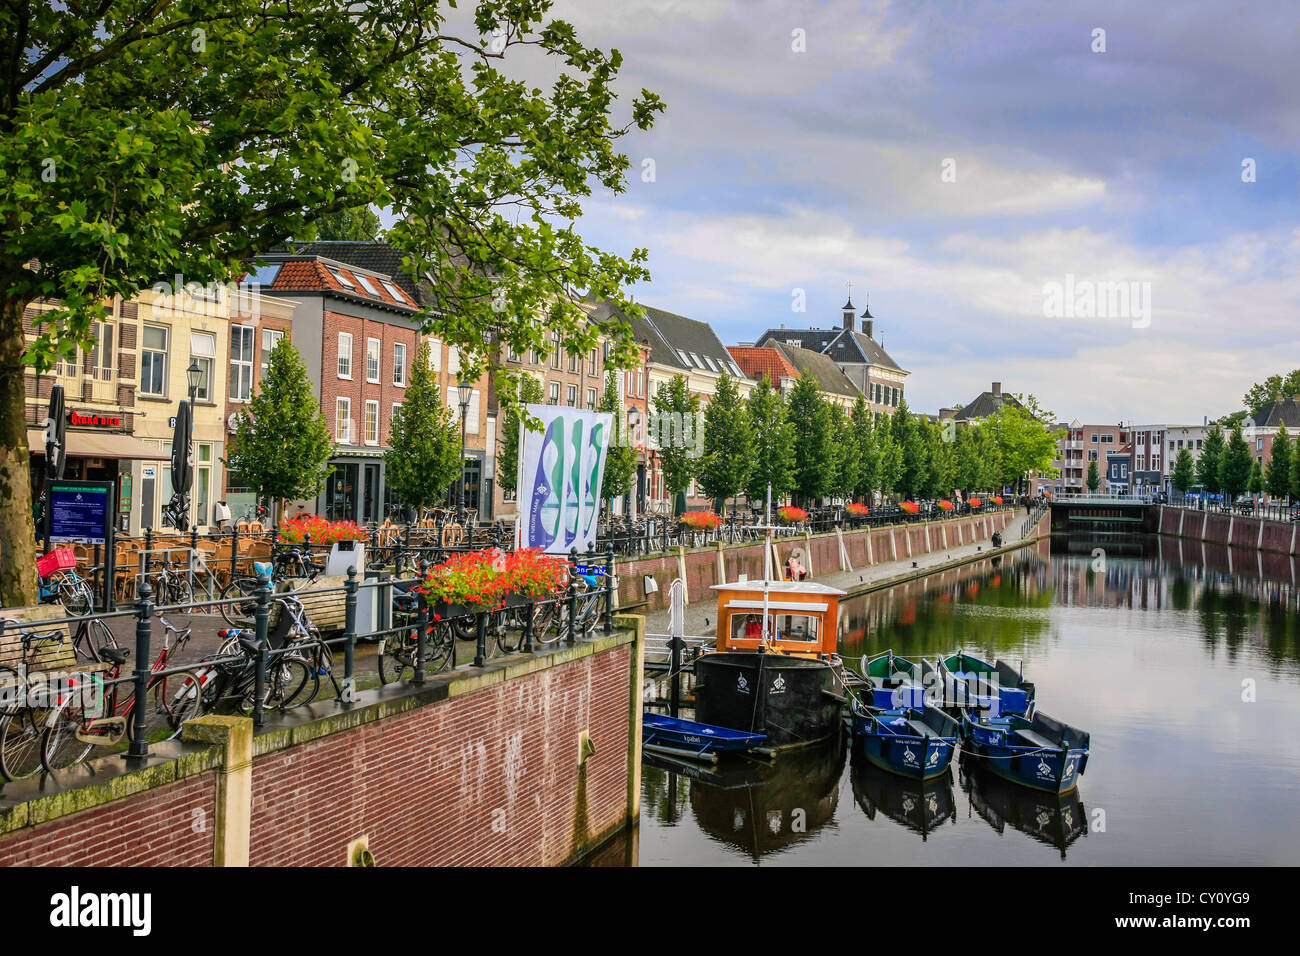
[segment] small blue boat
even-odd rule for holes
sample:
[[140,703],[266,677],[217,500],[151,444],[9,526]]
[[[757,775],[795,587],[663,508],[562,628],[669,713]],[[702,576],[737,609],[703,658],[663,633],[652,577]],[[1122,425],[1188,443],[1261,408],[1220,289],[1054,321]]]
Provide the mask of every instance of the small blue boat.
[[1032,717],[1035,701],[1035,685],[1024,680],[1021,668],[1014,668],[1000,659],[991,664],[973,655],[960,651],[939,660],[944,692],[944,701],[947,706],[981,710],[992,717],[1014,715],[1028,718]]
[[764,734],[751,733],[659,714],[644,712],[643,716],[642,741],[643,747],[677,754],[709,759],[721,752],[745,751],[760,745],[766,738]]
[[923,660],[919,665],[910,659],[895,655],[892,650],[887,650],[872,658],[862,660],[862,675],[870,690],[870,708],[883,710],[904,707],[921,708],[925,707],[924,685],[926,673],[933,671],[933,665]]
[[1087,765],[1090,738],[1088,733],[1060,722],[1039,712],[1030,719],[1015,715],[995,717],[963,716],[962,727],[965,747],[991,772],[1009,781],[1037,790],[1059,793],[1069,792],[1075,788]]
[[913,708],[903,707],[881,711],[874,711],[855,702],[853,710],[853,726],[855,738],[860,741],[864,757],[874,765],[902,776],[924,780],[946,773],[956,751],[961,732],[961,724],[939,709],[932,707]]

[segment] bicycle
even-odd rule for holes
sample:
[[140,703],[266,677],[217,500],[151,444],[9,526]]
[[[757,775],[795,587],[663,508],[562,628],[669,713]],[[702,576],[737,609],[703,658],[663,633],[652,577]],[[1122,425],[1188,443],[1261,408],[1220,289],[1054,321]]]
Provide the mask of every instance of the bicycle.
[[[197,714],[236,712],[247,717],[254,713],[256,701],[257,661],[260,649],[255,637],[245,628],[218,631],[218,636],[225,639],[217,655],[202,659],[198,673],[201,691]],[[284,710],[308,702],[302,691],[308,686],[313,672],[311,664],[295,651],[281,651],[268,657],[262,703],[265,710]]]
[[[261,583],[257,575],[233,577],[220,591],[220,614],[232,628],[248,628],[254,624],[257,603],[256,595]],[[269,566],[258,562],[255,566],[268,572],[271,586],[287,578],[306,578],[309,582],[324,570],[323,566],[313,561],[309,549],[305,544],[302,548],[293,547],[275,554]]]
[[[93,675],[88,681],[80,675],[70,678],[66,691],[59,693],[54,711],[47,719],[41,743],[41,764],[48,772],[82,763],[96,746],[116,746],[124,738],[134,741],[136,732],[136,710],[135,683],[120,681],[123,665],[129,655],[125,649],[109,648],[103,651],[101,660],[110,666],[105,676]],[[188,669],[171,674],[165,673],[173,651],[180,651],[190,639],[192,628],[176,628],[159,613],[164,629],[163,645],[151,666],[145,693],[154,701],[154,713],[165,717],[170,732],[164,740],[179,735],[183,722],[198,715],[201,704],[201,674]]]
[[4,628],[18,630],[21,643],[21,671],[6,666],[0,667],[0,683],[4,688],[3,714],[0,718],[0,775],[6,780],[16,780],[30,776],[40,769],[41,740],[50,712],[50,707],[33,706],[32,681],[28,678],[30,661],[38,660],[48,649],[61,647],[67,637],[63,629],[42,633],[35,633],[16,620],[6,618],[2,623]]
[[[414,675],[417,648],[418,628],[416,621],[418,602],[416,595],[395,586],[394,614],[404,619],[392,632],[380,639],[377,649],[378,668],[381,684],[388,684]],[[430,620],[426,628],[424,659],[426,673],[441,671],[451,658],[455,637],[449,622]]]
[[39,589],[41,603],[60,603],[70,615],[76,617],[88,614],[94,609],[94,595],[89,579],[81,575],[73,567],[56,571],[40,580]]

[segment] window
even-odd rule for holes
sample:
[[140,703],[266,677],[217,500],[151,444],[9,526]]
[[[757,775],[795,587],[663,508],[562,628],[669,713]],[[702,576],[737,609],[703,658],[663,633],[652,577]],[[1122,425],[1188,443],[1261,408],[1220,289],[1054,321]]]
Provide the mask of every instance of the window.
[[1196,439],[1196,450],[1201,451],[1203,439]]
[[571,351],[568,354],[568,371],[572,373],[576,373],[579,371],[581,358],[578,353]]
[[377,445],[379,441],[379,401],[368,400],[365,402],[364,439],[366,445]]
[[382,298],[378,290],[366,276],[359,273],[354,273],[355,277],[369,295],[378,298]]
[[562,355],[561,338],[559,333],[553,333],[553,348],[551,356],[551,368],[559,370],[562,364]]
[[567,385],[567,402],[568,406],[573,407],[576,405],[577,397],[577,385]]
[[348,333],[338,333],[338,348],[337,373],[339,378],[352,379],[352,335]]
[[275,347],[284,337],[284,332],[280,330],[262,329],[262,352],[260,366],[260,381],[265,378],[269,363],[271,353]]
[[[191,358],[200,370],[199,384],[195,392],[195,401],[213,402],[212,379],[215,361],[215,337],[210,334],[192,332],[190,346]],[[203,518],[202,511],[199,519]]]
[[378,383],[380,379],[380,355],[381,343],[379,339],[373,338],[367,338],[366,365],[366,382],[371,383]]
[[508,347],[508,360],[512,362],[520,362],[521,357],[519,352],[518,352],[513,344]]
[[[480,404],[480,394],[479,390],[472,390],[469,403],[464,412],[465,418],[465,430],[467,434],[478,434],[479,428],[478,424]],[[457,390],[451,388],[447,397],[447,403],[458,423],[462,414],[459,402],[459,396]]]
[[406,386],[406,374],[405,370],[406,360],[406,344],[395,343],[393,349],[393,384],[397,386]]
[[551,382],[550,389],[549,404],[554,405],[558,405],[559,401],[560,389],[559,383]]
[[206,525],[210,523],[210,511],[209,504],[212,485],[212,456],[213,448],[210,443],[198,443],[196,448],[197,454],[195,492],[196,514],[195,525]]
[[594,348],[590,351],[588,369],[590,375],[597,375],[597,352]]
[[707,355],[703,357],[710,371],[719,372],[722,370],[716,365],[713,359]]
[[339,397],[336,401],[336,416],[335,441],[347,444],[351,444],[351,426],[350,411],[351,405],[350,398]]
[[330,270],[335,279],[348,291],[355,291],[355,284],[342,272],[334,270]]
[[143,395],[166,396],[166,380],[169,328],[162,326],[145,325],[143,329],[141,357],[140,390]]
[[703,369],[704,367],[697,354],[693,352],[689,353],[692,366]]
[[450,374],[455,374],[459,372],[461,365],[461,360],[460,349],[456,346],[449,346],[448,351],[447,372]]
[[590,387],[587,391],[587,408],[594,409],[597,407],[596,389]]
[[[101,381],[110,381],[113,377],[113,326],[105,322],[95,322],[94,326],[95,330],[95,343],[92,347],[90,358],[90,366],[93,377]],[[79,348],[78,353],[78,360],[82,356]]]
[[428,360],[430,370],[437,372],[441,370],[441,359],[442,345],[440,339],[432,338],[427,340],[429,347]]
[[380,280],[384,288],[388,291],[391,296],[399,302],[410,305],[410,301],[404,292],[403,292],[391,282],[386,280]]
[[1258,451],[1262,451],[1263,447],[1263,441],[1262,436],[1261,438],[1257,438],[1257,442],[1256,449]]

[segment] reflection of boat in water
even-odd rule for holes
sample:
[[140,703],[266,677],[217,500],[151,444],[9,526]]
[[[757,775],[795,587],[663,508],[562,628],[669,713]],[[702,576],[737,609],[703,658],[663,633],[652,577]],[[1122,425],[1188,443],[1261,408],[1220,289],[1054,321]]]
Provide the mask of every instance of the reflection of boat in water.
[[1077,790],[1064,794],[1031,790],[1014,784],[990,772],[979,758],[965,752],[960,759],[960,784],[969,796],[972,807],[1001,835],[1009,825],[1043,843],[1056,847],[1064,859],[1068,847],[1081,836],[1086,836],[1088,826],[1086,812]]
[[949,819],[956,820],[956,809],[951,769],[945,770],[944,775],[924,781],[904,778],[878,768],[855,752],[852,761],[852,788],[855,800],[869,819],[875,821],[878,812],[925,837],[932,831]]
[[806,839],[832,820],[838,801],[838,782],[844,763],[846,747],[842,737],[838,735],[822,744],[781,753],[774,762],[760,769],[761,782],[743,783],[723,778],[720,786],[714,786],[703,777],[693,778],[690,793],[691,808],[701,829],[722,843],[746,851],[755,862],[765,854],[779,851]]

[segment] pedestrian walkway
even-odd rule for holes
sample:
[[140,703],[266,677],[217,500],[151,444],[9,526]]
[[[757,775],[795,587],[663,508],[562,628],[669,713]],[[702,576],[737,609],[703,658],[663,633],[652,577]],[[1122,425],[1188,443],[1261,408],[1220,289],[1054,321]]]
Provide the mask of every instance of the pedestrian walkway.
[[[1010,522],[1002,533],[1002,547],[994,548],[988,539],[917,555],[910,558],[876,564],[849,571],[837,571],[815,575],[810,579],[846,591],[850,597],[900,584],[944,569],[1017,549],[1047,533],[1050,519],[1043,513],[1026,538],[1021,538],[1020,533],[1025,523],[1023,518]],[[697,599],[685,608],[684,631],[686,635],[703,636],[713,635],[716,624],[716,601]],[[668,611],[663,609],[646,616],[646,630],[648,634],[666,634],[669,628]]]

